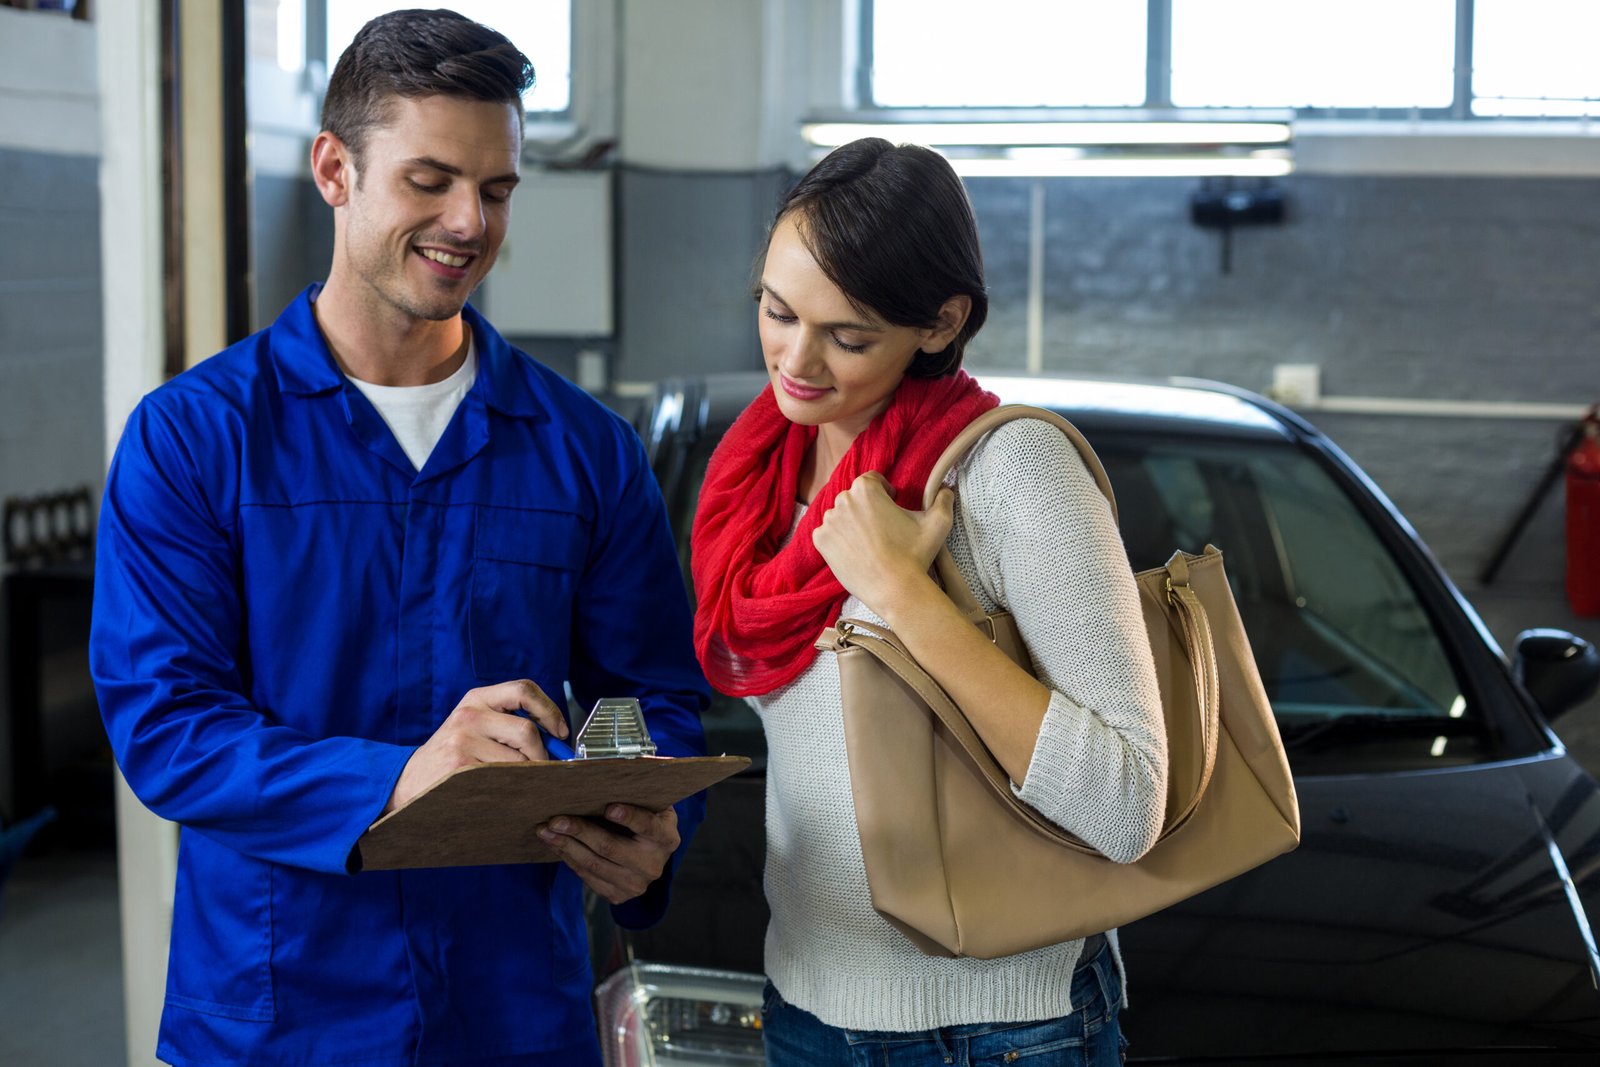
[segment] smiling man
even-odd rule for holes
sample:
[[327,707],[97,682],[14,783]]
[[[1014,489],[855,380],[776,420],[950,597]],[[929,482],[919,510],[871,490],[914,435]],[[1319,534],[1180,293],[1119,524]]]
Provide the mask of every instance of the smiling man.
[[358,839],[370,823],[463,765],[548,758],[540,731],[566,736],[565,688],[585,707],[601,696],[639,698],[661,755],[699,755],[706,688],[690,650],[688,609],[660,498],[633,430],[597,403],[513,348],[465,302],[495,262],[520,178],[521,96],[533,77],[526,57],[500,34],[446,11],[410,10],[375,19],[358,34],[333,73],[311,159],[316,186],[335,213],[335,251],[326,283],[309,287],[271,326],[156,389],[130,417],[111,470],[102,507],[91,662],[108,734],[129,785],[153,811],[182,825],[169,974],[157,1055],[172,1064],[598,1064],[581,893],[585,883],[633,927],[659,918],[676,858],[703,810],[698,799],[661,812],[613,807],[608,825],[567,818],[541,829],[565,863],[362,872]]

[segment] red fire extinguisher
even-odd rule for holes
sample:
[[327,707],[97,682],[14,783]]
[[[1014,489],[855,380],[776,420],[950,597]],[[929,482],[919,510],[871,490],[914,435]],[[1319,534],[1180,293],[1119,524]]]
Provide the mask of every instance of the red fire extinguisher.
[[1566,462],[1566,507],[1567,591],[1570,605],[1575,615],[1589,617],[1600,616],[1600,404],[1589,409],[1583,421],[1582,435]]

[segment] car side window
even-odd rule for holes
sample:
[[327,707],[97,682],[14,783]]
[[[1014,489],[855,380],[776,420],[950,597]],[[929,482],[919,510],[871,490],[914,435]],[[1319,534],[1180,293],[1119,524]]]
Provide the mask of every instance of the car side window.
[[1221,549],[1244,624],[1296,771],[1309,772],[1419,768],[1480,761],[1493,756],[1493,741],[1466,695],[1438,630],[1386,545],[1344,490],[1315,461],[1288,443],[1114,438],[1094,440],[1116,491],[1129,558],[1137,570],[1162,564],[1174,548],[1198,552],[1209,542]]

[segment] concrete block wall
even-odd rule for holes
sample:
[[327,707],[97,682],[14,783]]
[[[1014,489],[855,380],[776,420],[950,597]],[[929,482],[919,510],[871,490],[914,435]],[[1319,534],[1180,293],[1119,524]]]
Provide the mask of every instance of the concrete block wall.
[[92,25],[50,14],[0,9],[0,230],[6,237],[0,244],[0,496],[24,495],[87,483],[97,490],[102,480],[104,432],[97,398],[101,391],[102,343],[99,238],[99,131],[96,41]]
[[[1284,225],[1236,230],[1230,274],[1221,272],[1219,237],[1188,222],[1188,199],[1196,183],[1169,179],[1046,182],[1043,361],[1047,369],[1150,375],[1194,375],[1264,390],[1277,363],[1317,363],[1328,395],[1573,404],[1600,400],[1600,262],[1592,237],[1600,228],[1600,180],[1342,177],[1306,175],[1283,180],[1290,215]],[[1311,413],[1403,506],[1453,573],[1474,576],[1552,454],[1556,423]],[[971,351],[976,366],[1022,367],[1025,351],[1027,181],[988,179],[969,183],[982,228],[996,312]],[[1514,561],[1535,553],[1525,542]]]
[[0,228],[7,237],[0,245],[0,496],[25,495],[83,484],[98,488],[103,478],[103,429],[96,399],[101,391],[102,345],[97,158],[0,147]]
[[[87,485],[96,499],[103,481],[105,446],[101,399],[103,388],[98,99],[95,39],[92,26],[53,15],[0,8],[0,230],[5,239],[0,242],[0,498],[19,497]],[[73,737],[92,737],[97,726],[76,649],[70,648],[38,665],[20,665],[17,670],[39,669],[45,689],[47,749]],[[0,809],[13,814],[9,717],[5,690],[0,688]],[[9,677],[9,636],[0,617],[0,678]]]
[[[1295,176],[1284,181],[1290,218],[1280,226],[1235,231],[1231,273],[1221,270],[1219,236],[1188,221],[1188,200],[1196,182],[1171,179],[1048,180],[1044,200],[1044,369],[1147,376],[1192,375],[1262,390],[1278,363],[1318,363],[1325,393],[1350,396],[1564,403],[1600,400],[1600,262],[1592,237],[1600,228],[1600,180]],[[755,366],[754,314],[744,291],[767,219],[788,178],[765,174],[703,176],[636,173],[624,175],[621,378],[644,381],[667,374]],[[1325,426],[1407,511],[1446,566],[1463,579],[1475,575],[1552,454],[1559,423],[1536,421],[1318,414],[1309,417]],[[977,179],[968,183],[980,225],[992,301],[989,322],[968,351],[973,368],[1018,369],[1025,367],[1031,182],[1023,179]],[[1558,586],[1559,571],[1533,562],[1557,549],[1546,521],[1532,528],[1507,567],[1507,579]]]
[[[1191,375],[1262,391],[1279,363],[1318,363],[1328,395],[1576,404],[1600,401],[1600,180],[1296,175],[1283,180],[1289,219],[1280,226],[1235,231],[1231,272],[1222,273],[1219,236],[1188,221],[1189,196],[1199,183],[1180,179],[1052,179],[1044,186],[1043,368],[1146,376]],[[1403,511],[1508,650],[1517,631],[1534,626],[1563,626],[1600,644],[1600,620],[1574,618],[1566,602],[1560,489],[1546,499],[1492,586],[1480,586],[1476,577],[1555,453],[1559,422],[1346,414],[1306,413],[1356,460]],[[641,382],[669,374],[758,367],[753,308],[744,294],[767,219],[791,176],[640,173],[625,176],[619,377]],[[979,221],[991,294],[991,317],[969,351],[969,367],[1015,370],[1025,367],[1032,182],[1024,179],[978,179],[967,183]],[[1600,768],[1600,700],[1562,721],[1563,736]]]

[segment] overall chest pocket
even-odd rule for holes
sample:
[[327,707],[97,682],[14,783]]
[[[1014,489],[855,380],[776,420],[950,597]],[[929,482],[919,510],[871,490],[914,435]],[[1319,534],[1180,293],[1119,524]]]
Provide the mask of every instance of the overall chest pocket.
[[475,516],[473,569],[469,610],[469,638],[474,672],[481,681],[493,683],[518,678],[565,679],[570,643],[570,631],[576,592],[588,549],[588,524],[581,516],[568,512],[526,510],[480,506]]

